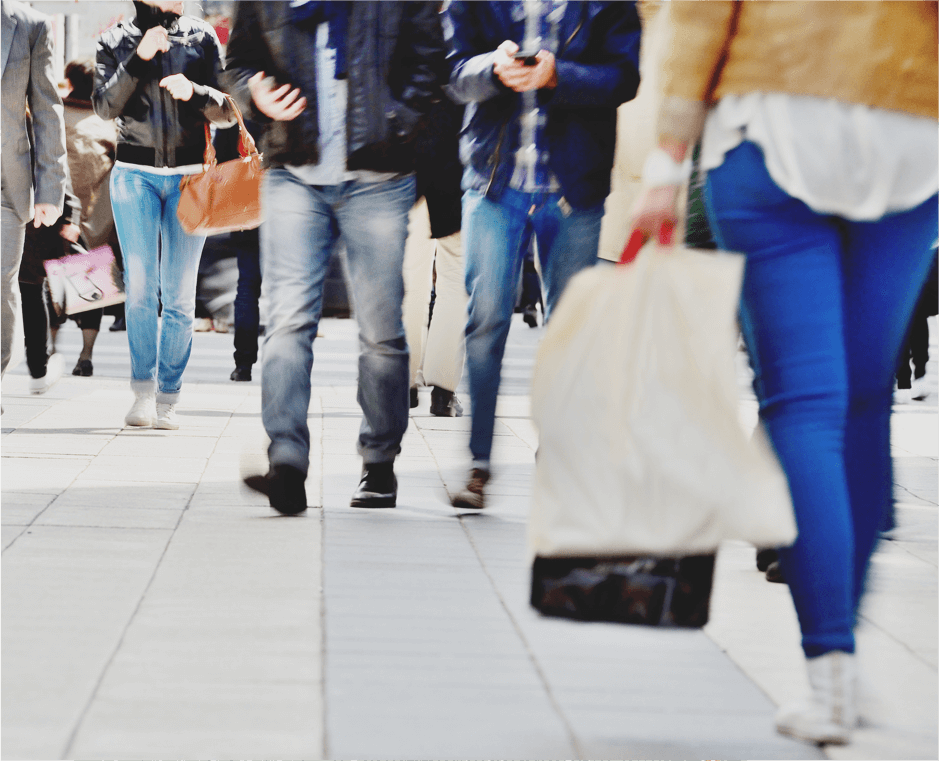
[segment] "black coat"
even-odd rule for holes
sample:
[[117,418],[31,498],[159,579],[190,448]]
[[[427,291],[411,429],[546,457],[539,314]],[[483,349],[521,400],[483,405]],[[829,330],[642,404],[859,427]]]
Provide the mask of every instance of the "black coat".
[[441,238],[461,230],[461,203],[462,195],[461,182],[463,169],[459,156],[459,134],[464,108],[444,97],[433,105],[427,119],[419,130],[416,141],[416,195],[419,200],[423,195],[427,202],[432,238]]
[[[207,119],[220,126],[229,126],[235,123],[235,118],[218,85],[222,64],[220,45],[212,27],[204,21],[182,15],[168,29],[171,48],[165,53],[158,53],[148,62],[135,54],[144,34],[135,21],[125,21],[103,33],[97,43],[96,68],[92,100],[95,112],[102,120],[116,119],[119,131],[118,160],[160,167],[173,167],[202,162],[205,145],[205,124]],[[194,93],[189,101],[177,101],[158,83],[166,76],[182,73],[194,84]]]
[[[422,114],[428,112],[443,77],[444,44],[435,2],[350,2],[346,57],[348,74],[347,143],[347,168],[391,172],[411,172],[414,168],[414,134]],[[317,164],[319,134],[317,100],[315,28],[294,23],[289,2],[236,2],[233,26],[226,50],[227,66],[223,79],[244,113],[260,125],[263,131],[260,147],[267,164]],[[308,104],[302,115],[289,122],[273,122],[254,107],[247,81],[259,71],[300,89]]]

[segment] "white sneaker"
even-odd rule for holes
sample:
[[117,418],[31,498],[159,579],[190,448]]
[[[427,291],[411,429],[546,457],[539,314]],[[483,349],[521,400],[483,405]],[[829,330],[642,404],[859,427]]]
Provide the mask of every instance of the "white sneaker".
[[58,353],[53,353],[48,359],[47,363],[46,374],[40,378],[31,378],[29,384],[29,389],[32,394],[43,394],[48,391],[59,381],[62,376],[64,368],[64,359],[62,355]]
[[913,378],[911,386],[911,396],[913,400],[925,400],[930,394],[926,375],[919,378]]
[[807,659],[807,667],[812,693],[807,701],[781,708],[776,717],[776,727],[779,733],[820,744],[845,744],[849,742],[851,730],[857,726],[858,720],[856,710],[856,683],[854,655],[841,651],[833,651],[818,657]]
[[154,429],[175,430],[179,429],[179,423],[175,408],[175,404],[165,403],[156,403],[156,415],[154,425]]
[[156,415],[155,402],[155,392],[151,390],[144,392],[135,392],[136,397],[135,401],[130,410],[125,417],[125,426],[142,427],[153,426]]
[[895,389],[893,399],[894,404],[910,404],[912,400],[912,390],[908,388],[906,389]]

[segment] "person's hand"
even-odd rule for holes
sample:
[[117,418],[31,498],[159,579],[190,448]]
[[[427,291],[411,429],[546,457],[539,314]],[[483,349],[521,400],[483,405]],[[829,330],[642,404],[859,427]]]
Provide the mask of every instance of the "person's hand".
[[34,207],[34,214],[33,223],[35,228],[42,226],[53,226],[61,215],[60,211],[55,205],[46,203],[37,203]]
[[264,72],[259,72],[250,78],[248,82],[251,95],[256,106],[263,114],[276,121],[290,121],[301,115],[308,104],[298,88],[291,90],[290,85],[285,85],[274,89],[266,79]]
[[81,232],[79,226],[71,223],[63,225],[60,231],[60,236],[64,239],[72,243],[77,243]]
[[523,61],[514,59],[513,55],[518,52],[519,48],[517,44],[508,40],[500,44],[496,51],[493,69],[496,75],[504,85],[519,93],[546,88],[556,87],[557,81],[557,75],[554,55],[546,50],[539,51],[536,55],[537,64],[533,66],[526,66]]
[[159,82],[159,86],[165,88],[175,100],[188,101],[192,97],[194,90],[192,82],[182,74],[175,74],[164,78]]
[[161,26],[156,26],[149,29],[144,35],[137,49],[137,54],[142,60],[149,61],[159,52],[167,52],[170,48],[169,38],[167,30]]
[[678,223],[678,202],[681,185],[677,184],[651,188],[646,188],[641,194],[632,211],[632,230],[640,234],[644,243],[654,235],[658,236],[659,244],[666,245],[672,244],[673,232]]

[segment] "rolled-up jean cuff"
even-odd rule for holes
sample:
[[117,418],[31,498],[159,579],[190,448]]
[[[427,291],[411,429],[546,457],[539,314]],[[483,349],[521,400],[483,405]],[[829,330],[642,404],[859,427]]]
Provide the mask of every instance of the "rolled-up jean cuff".
[[364,463],[369,465],[381,463],[392,463],[400,451],[400,447],[393,452],[378,450],[364,447],[360,444],[356,444],[358,452],[362,458]]
[[473,459],[471,464],[471,468],[484,470],[488,472],[490,471],[490,460],[477,459]]
[[143,379],[141,380],[131,380],[130,384],[132,389],[135,393],[155,392],[156,388],[155,380],[151,379]]
[[172,404],[174,405],[178,403],[180,396],[180,391],[170,393],[166,392],[157,392],[156,397],[156,403],[161,404]]

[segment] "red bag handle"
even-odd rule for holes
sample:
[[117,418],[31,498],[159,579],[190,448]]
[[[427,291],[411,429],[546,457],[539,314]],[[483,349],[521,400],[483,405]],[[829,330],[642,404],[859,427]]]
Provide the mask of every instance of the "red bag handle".
[[[223,94],[233,111],[238,122],[240,134],[239,143],[239,155],[244,158],[258,155],[257,147],[253,138],[247,129],[241,113],[232,97],[227,94]],[[206,147],[204,155],[204,166],[210,166],[216,164],[216,153],[211,138],[211,131],[209,122],[207,119],[205,123]]]
[[[634,229],[631,234],[626,244],[619,260],[619,264],[623,265],[631,263],[635,259],[646,240],[643,234],[638,230]],[[668,246],[672,244],[674,235],[675,225],[670,223],[665,223],[659,228],[658,235],[659,244],[663,246]]]

